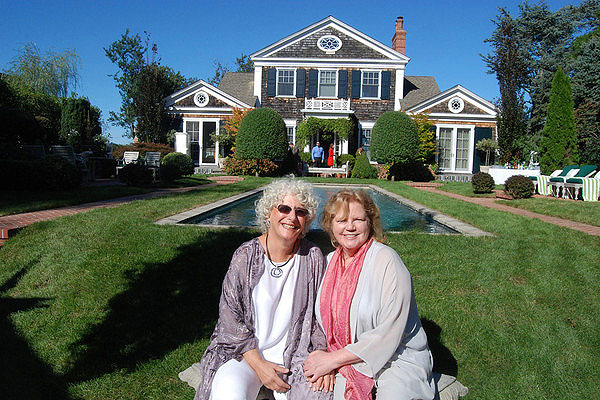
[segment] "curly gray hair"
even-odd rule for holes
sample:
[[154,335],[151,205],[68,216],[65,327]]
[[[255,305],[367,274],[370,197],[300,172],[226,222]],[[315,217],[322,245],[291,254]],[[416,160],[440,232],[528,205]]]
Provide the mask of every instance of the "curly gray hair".
[[297,199],[308,211],[306,222],[302,236],[310,229],[310,225],[316,216],[318,201],[313,192],[313,188],[310,183],[292,178],[283,178],[272,182],[264,189],[262,197],[256,201],[255,207],[257,222],[262,233],[266,233],[268,229],[268,220],[273,209],[280,204],[284,197],[289,194],[295,195]]

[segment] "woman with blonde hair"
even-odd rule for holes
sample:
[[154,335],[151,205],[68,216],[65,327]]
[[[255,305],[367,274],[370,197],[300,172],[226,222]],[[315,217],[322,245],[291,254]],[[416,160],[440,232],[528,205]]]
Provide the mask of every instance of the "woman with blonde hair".
[[325,336],[315,320],[314,309],[316,294],[324,272],[324,258],[319,248],[303,238],[316,214],[317,202],[309,183],[293,179],[280,179],[265,187],[262,198],[256,203],[256,215],[262,235],[241,245],[235,252],[224,280],[219,307],[219,318],[210,342],[201,361],[180,374],[180,378],[197,387],[195,400],[255,400],[262,385],[273,391],[275,399],[305,399],[326,400],[331,398],[332,376],[326,376],[309,384],[303,374],[303,362],[311,351],[326,348]]
[[328,267],[321,285],[315,308],[317,318],[325,333],[327,340],[327,351],[317,350],[310,354],[304,364],[305,375],[310,382],[316,382],[322,375],[338,370],[335,380],[334,399],[370,400],[375,392],[377,400],[434,399],[435,388],[432,376],[433,360],[427,344],[427,339],[419,318],[410,275],[397,253],[383,243],[384,239],[380,221],[380,211],[368,194],[362,190],[344,189],[332,196],[326,205],[321,221],[336,249],[327,256]]

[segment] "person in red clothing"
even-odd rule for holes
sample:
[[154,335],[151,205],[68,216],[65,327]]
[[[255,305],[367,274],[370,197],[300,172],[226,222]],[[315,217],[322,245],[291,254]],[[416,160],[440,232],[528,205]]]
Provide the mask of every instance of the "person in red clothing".
[[335,152],[334,151],[334,147],[333,143],[331,143],[329,148],[327,164],[329,167],[333,167],[334,165],[334,156]]

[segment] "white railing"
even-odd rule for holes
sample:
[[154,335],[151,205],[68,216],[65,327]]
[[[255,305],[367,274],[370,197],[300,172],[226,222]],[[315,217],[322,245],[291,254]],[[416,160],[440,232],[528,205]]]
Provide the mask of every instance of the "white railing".
[[305,98],[305,109],[310,110],[335,111],[350,111],[350,99],[325,99]]

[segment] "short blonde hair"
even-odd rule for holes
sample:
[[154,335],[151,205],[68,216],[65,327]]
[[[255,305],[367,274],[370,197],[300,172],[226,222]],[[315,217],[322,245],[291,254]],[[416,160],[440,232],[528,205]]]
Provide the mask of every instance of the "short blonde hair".
[[369,224],[370,232],[369,237],[372,237],[381,242],[385,242],[385,238],[381,224],[380,215],[380,210],[369,195],[364,190],[346,189],[342,189],[333,195],[329,200],[325,206],[324,212],[321,216],[320,221],[323,228],[329,235],[332,245],[336,247],[337,243],[333,234],[332,225],[334,218],[340,210],[343,210],[343,215],[347,216],[349,209],[349,203],[354,201],[362,205],[365,210]]
[[310,227],[310,225],[315,218],[318,204],[318,200],[314,194],[312,185],[308,182],[291,178],[282,178],[274,181],[264,189],[262,197],[256,201],[255,208],[258,225],[262,233],[266,233],[269,226],[267,222],[273,209],[280,204],[284,197],[289,194],[295,195],[297,199],[308,211],[305,226],[302,235],[306,234]]

